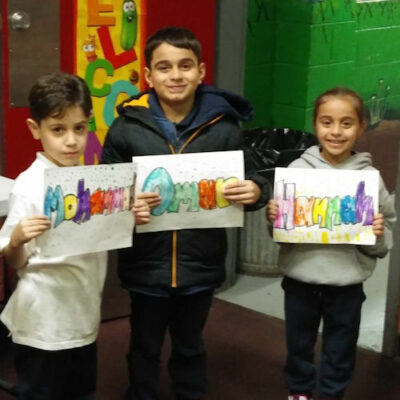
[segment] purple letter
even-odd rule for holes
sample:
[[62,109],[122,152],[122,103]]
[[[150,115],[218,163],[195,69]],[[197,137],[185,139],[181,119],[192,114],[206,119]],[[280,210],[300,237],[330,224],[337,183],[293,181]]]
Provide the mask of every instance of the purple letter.
[[76,214],[74,218],[74,222],[79,223],[84,222],[90,219],[90,193],[89,189],[84,190],[84,179],[80,179],[78,183],[78,191],[77,195],[78,199],[78,209]]
[[365,196],[365,181],[360,181],[357,188],[356,199],[356,219],[357,223],[361,223],[363,219],[363,215],[365,212],[365,220],[363,225],[372,225],[373,221],[374,213],[373,204],[373,200],[371,196]]

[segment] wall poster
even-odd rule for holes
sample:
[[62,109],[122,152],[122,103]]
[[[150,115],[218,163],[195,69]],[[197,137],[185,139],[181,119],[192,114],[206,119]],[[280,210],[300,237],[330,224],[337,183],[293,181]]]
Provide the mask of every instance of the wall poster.
[[91,121],[88,143],[84,156],[84,163],[88,165],[97,163],[101,155],[102,147],[108,128],[116,116],[116,106],[124,100],[144,89],[146,83],[142,74],[144,66],[143,52],[145,40],[146,0],[80,0],[76,3],[76,17],[75,70],[76,74],[84,78],[90,89],[93,103],[94,117]]

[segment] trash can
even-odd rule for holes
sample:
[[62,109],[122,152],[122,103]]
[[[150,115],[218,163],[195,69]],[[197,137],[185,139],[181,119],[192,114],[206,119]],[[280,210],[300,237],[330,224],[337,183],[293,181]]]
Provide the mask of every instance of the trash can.
[[[275,167],[285,167],[300,156],[307,148],[318,143],[316,136],[311,133],[285,128],[275,128],[271,129],[259,128],[244,130],[246,157],[250,159],[255,169],[269,180],[272,188],[274,183],[274,173]],[[272,239],[267,227],[265,212],[265,207],[257,211],[245,213],[245,224],[240,233],[238,272],[257,275],[275,275],[279,274],[277,263],[279,247]]]

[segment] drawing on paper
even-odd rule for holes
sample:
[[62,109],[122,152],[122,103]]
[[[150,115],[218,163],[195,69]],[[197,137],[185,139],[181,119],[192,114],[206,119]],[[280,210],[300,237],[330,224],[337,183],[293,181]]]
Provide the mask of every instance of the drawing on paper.
[[131,208],[133,201],[136,176],[136,165],[132,163],[117,164],[75,167],[51,168],[45,170],[45,185],[43,199],[43,212],[51,222],[51,228],[36,240],[43,256],[73,255],[131,246],[134,223]]
[[134,161],[138,164],[138,178],[137,187],[143,192],[158,192],[162,199],[161,204],[151,211],[152,217],[150,223],[136,228],[140,232],[144,232],[177,229],[198,228],[243,226],[243,206],[232,204],[223,197],[223,192],[225,185],[244,179],[243,151],[231,151],[229,152],[216,152],[153,156],[134,157]]
[[194,182],[174,183],[169,172],[165,168],[157,167],[146,177],[142,188],[142,192],[151,192],[158,191],[162,199],[161,205],[151,211],[152,215],[159,216],[166,212],[171,213],[176,213],[180,212],[180,203],[188,204],[186,211],[193,212],[201,211],[199,209],[209,210],[228,207],[232,204],[223,197],[223,191],[226,184],[232,183],[238,181],[237,177],[210,179],[202,179],[198,182]]
[[373,218],[378,209],[378,195],[379,175],[377,171],[321,170],[315,170],[288,168],[277,168],[276,172],[274,197],[278,204],[279,212],[274,224],[274,239],[278,241],[299,242],[372,244],[376,241],[372,231]]

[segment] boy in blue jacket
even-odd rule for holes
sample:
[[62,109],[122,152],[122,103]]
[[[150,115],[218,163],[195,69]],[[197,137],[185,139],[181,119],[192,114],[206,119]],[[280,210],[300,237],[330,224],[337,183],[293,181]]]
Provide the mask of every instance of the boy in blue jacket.
[[[225,277],[225,258],[227,250],[226,233],[224,229],[187,229],[178,231],[169,231],[135,234],[133,247],[119,251],[119,274],[123,287],[129,291],[132,305],[131,324],[131,340],[128,358],[130,384],[127,399],[159,399],[160,353],[167,328],[171,337],[172,351],[168,366],[172,380],[172,386],[178,400],[199,400],[204,398],[206,391],[206,356],[202,336],[202,332],[211,306],[214,289],[222,283]],[[130,162],[136,156],[223,151],[243,149],[243,138],[238,125],[239,120],[247,121],[252,117],[253,109],[246,100],[236,95],[202,84],[205,73],[205,65],[201,60],[201,45],[192,32],[184,28],[166,27],[156,32],[147,40],[145,51],[146,62],[145,77],[151,90],[128,99],[118,109],[119,117],[115,119],[107,135],[103,150],[102,163]],[[257,209],[266,203],[267,192],[260,189],[268,184],[260,177],[247,171],[246,180],[227,186],[223,194],[227,200],[246,205],[247,209]],[[156,193],[139,193],[136,198],[146,200],[152,209],[160,204],[160,196]],[[137,215],[136,223],[146,223],[149,219],[148,215]]]

